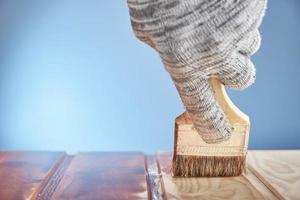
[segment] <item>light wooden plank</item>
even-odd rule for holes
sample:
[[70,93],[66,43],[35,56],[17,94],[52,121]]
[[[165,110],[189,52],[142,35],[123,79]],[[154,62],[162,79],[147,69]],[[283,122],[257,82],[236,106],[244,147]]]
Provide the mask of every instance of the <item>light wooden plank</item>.
[[107,200],[120,199],[128,199],[132,200],[139,199],[148,199],[145,165],[145,156],[141,153],[78,153],[71,162],[62,179],[52,197],[52,199],[59,200],[64,200],[68,199],[77,200],[92,200],[103,199]]
[[300,150],[274,150],[270,151],[262,150],[260,151],[250,151],[248,158],[248,164],[251,171],[271,190],[279,197],[282,199],[296,200],[300,199]]
[[251,172],[247,172],[241,176],[235,177],[215,177],[207,178],[203,177],[195,178],[172,177],[171,172],[171,164],[172,154],[168,152],[158,153],[158,161],[162,176],[164,191],[165,198],[169,200],[172,199],[197,200],[195,199],[208,200],[223,200],[227,199],[234,200],[252,200],[273,199],[277,198],[262,184],[261,184]]
[[56,168],[63,159],[65,157],[65,153],[61,152],[26,152],[15,151],[11,152],[0,152],[0,199],[7,200],[21,200],[25,199],[27,200],[36,198],[38,192],[42,188],[49,177],[55,170]]

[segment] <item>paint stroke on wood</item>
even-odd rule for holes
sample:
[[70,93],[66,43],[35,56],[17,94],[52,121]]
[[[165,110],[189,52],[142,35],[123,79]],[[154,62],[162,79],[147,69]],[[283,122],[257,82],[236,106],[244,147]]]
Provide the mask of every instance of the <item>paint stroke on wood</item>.
[[250,151],[248,158],[248,164],[251,171],[271,190],[281,199],[297,200],[300,199],[300,150],[262,150],[260,151]]
[[38,152],[14,151],[8,152],[2,151],[0,154],[0,195],[1,199],[6,200],[25,200],[35,199],[38,192],[43,186],[51,174],[63,159],[65,157],[65,153],[61,152]]
[[[158,161],[162,176],[164,192],[165,199],[179,199],[190,200],[194,199],[213,200],[222,200],[226,199],[235,200],[246,199],[250,200],[277,199],[272,194],[267,188],[263,188],[257,189],[255,183],[258,180],[253,179],[250,182],[247,177],[247,173],[241,176],[235,177],[214,177],[208,178],[202,177],[196,178],[192,178],[172,177],[171,172],[171,164],[172,154],[168,152],[158,153]],[[259,188],[263,185],[258,185]]]
[[128,199],[132,200],[139,199],[148,199],[147,185],[145,167],[145,156],[141,153],[128,152],[126,153],[81,153],[77,154],[70,164],[51,199],[60,200],[64,200],[68,199],[77,200],[92,200],[103,199],[107,200],[122,199]]

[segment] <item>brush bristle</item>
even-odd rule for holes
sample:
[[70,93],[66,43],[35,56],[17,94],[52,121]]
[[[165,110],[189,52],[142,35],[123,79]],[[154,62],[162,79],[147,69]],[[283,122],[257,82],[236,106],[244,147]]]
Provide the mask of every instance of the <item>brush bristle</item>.
[[209,177],[232,176],[237,176],[242,174],[245,169],[246,161],[246,156],[201,156],[176,155],[174,155],[173,160],[172,171],[174,176],[189,177]]

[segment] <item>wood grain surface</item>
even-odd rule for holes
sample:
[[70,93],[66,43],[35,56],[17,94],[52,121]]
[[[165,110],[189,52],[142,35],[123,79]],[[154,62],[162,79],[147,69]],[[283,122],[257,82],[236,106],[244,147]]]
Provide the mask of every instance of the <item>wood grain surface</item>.
[[300,200],[300,150],[274,150],[270,151],[262,150],[260,151],[250,151],[248,158],[248,164],[251,171],[271,190],[281,199]]
[[173,199],[193,200],[199,199],[204,200],[243,199],[241,200],[274,199],[300,199],[300,150],[277,150],[265,151],[250,151],[248,155],[248,168],[242,176],[235,177],[197,178],[186,178],[172,177],[171,170],[172,152],[163,152],[156,155],[145,157],[143,153],[129,152],[103,153],[80,153],[73,156],[69,156],[62,152],[22,152],[18,151],[10,152],[0,152],[0,200],[51,200],[92,200],[102,199],[106,200],[125,199],[133,200],[138,199],[168,200]]
[[[167,153],[158,153],[158,161],[162,176],[164,191],[164,196],[168,199],[175,199],[194,200],[198,199],[205,200],[222,200],[226,199],[235,200],[233,199],[240,200],[246,200],[277,199],[263,184],[259,185],[259,181],[253,177],[251,177],[251,181],[247,178],[254,175],[250,174],[252,172],[247,172],[241,176],[235,177],[227,177],[223,178],[219,177],[213,178],[207,178],[203,177],[199,178],[192,178],[172,177],[171,172],[171,161],[172,157],[171,153],[165,152]],[[259,189],[255,188],[259,186]]]
[[51,199],[60,200],[64,200],[68,199],[77,200],[94,200],[101,199],[105,200],[124,199],[128,199],[132,200],[139,199],[148,199],[148,196],[145,167],[145,156],[141,153],[126,153],[78,153],[71,162],[55,192]]
[[37,194],[39,190],[47,180],[49,176],[55,169],[59,163],[63,158],[65,154],[61,152],[22,152],[18,151],[12,152],[5,152],[1,151],[0,154],[0,200],[20,200],[27,199],[25,200],[35,199]]

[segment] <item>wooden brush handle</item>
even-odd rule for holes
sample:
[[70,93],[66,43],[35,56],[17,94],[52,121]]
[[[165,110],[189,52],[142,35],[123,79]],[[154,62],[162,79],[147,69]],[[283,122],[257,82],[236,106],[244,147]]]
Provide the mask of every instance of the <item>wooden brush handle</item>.
[[248,146],[248,140],[250,124],[249,117],[237,108],[232,102],[228,96],[226,92],[223,84],[221,84],[219,80],[215,78],[211,78],[210,83],[213,89],[216,99],[226,115],[234,129],[230,139],[216,144],[208,144],[204,142],[199,134],[195,129],[189,116],[187,112],[185,112],[175,119],[175,131],[174,154],[177,155],[186,155],[209,156],[242,156],[246,155],[247,150]]
[[231,100],[227,94],[224,85],[216,78],[211,78],[210,81],[210,83],[213,89],[215,97],[216,97],[217,101],[223,110],[225,114],[229,120],[232,125],[234,123],[249,124],[249,117],[236,107]]

